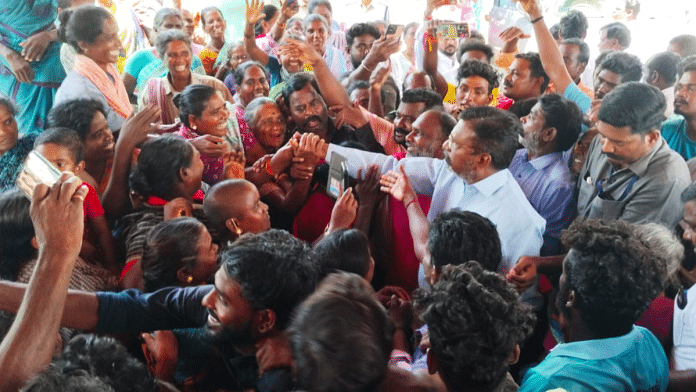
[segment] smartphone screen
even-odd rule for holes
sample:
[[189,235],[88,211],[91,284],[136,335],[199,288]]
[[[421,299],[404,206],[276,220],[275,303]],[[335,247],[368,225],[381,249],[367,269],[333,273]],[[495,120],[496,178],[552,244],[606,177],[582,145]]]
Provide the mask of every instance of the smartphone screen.
[[51,186],[60,178],[61,172],[51,163],[39,153],[35,151],[31,151],[28,155],[18,176],[16,182],[17,187],[31,200],[33,192],[37,184],[42,183]]
[[387,29],[386,32],[386,39],[390,39],[394,36],[398,41],[400,39],[403,32],[404,25],[394,24],[390,24]]
[[436,31],[438,36],[439,37],[444,39],[465,38],[469,37],[469,32],[468,23],[447,23],[439,26]]
[[339,198],[348,186],[349,177],[347,171],[346,158],[334,152],[332,152],[327,187],[328,194],[335,199]]

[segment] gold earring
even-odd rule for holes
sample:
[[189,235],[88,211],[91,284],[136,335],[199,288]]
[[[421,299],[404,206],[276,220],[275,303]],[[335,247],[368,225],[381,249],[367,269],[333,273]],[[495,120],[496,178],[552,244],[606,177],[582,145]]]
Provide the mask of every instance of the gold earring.
[[239,237],[242,233],[242,230],[239,228],[237,228],[236,233]]
[[193,277],[189,275],[187,278],[187,283],[191,283],[193,281]]
[[193,125],[192,128],[193,130],[197,130],[197,126],[195,125]]

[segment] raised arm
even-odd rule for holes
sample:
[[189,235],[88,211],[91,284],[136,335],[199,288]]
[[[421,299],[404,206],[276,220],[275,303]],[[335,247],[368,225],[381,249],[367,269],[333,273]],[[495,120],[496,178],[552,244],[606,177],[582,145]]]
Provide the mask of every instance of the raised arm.
[[432,20],[427,22],[421,44],[424,52],[422,66],[423,70],[431,76],[435,82],[435,89],[442,97],[446,96],[448,89],[448,84],[444,77],[438,72],[438,41],[436,33],[437,28],[441,23],[441,21],[434,21]]
[[332,73],[327,64],[311,45],[303,41],[287,39],[286,44],[281,47],[280,51],[284,53],[288,53],[300,59],[306,64],[311,66],[316,78],[320,93],[329,107],[336,105],[350,106],[350,102],[349,97],[345,89]]
[[388,60],[391,55],[399,51],[401,44],[400,39],[394,39],[394,38],[387,40],[385,35],[381,37],[381,38],[375,41],[367,56],[363,60],[360,66],[352,72],[348,78],[344,80],[344,84],[348,86],[356,80],[368,80],[379,64],[384,61]]
[[536,0],[518,0],[528,14],[533,26],[543,67],[559,94],[563,94],[565,90],[573,81],[565,66],[561,53],[553,37],[545,24],[541,10]]
[[279,15],[275,23],[272,27],[270,31],[271,36],[276,42],[280,41],[284,33],[286,26],[287,21],[291,18],[298,12],[299,8],[299,2],[290,0],[280,0],[280,6]]
[[261,12],[264,5],[260,0],[246,0],[246,21],[244,33],[244,42],[245,48],[251,59],[260,63],[265,66],[269,60],[269,56],[256,45],[254,29],[255,23],[266,15]]
[[160,111],[155,105],[145,106],[145,108],[126,120],[121,129],[115,148],[115,152],[111,175],[105,191],[101,196],[101,201],[108,220],[114,220],[120,217],[128,203],[129,197],[129,191],[128,176],[130,171],[133,152],[137,146],[145,141],[153,123],[157,122],[160,116]]
[[58,181],[50,188],[42,184],[37,185],[33,195],[31,206],[31,216],[36,232],[36,238],[39,245],[39,257],[18,310],[17,316],[5,338],[0,345],[0,364],[5,373],[0,383],[0,391],[16,391],[32,376],[50,363],[55,347],[55,339],[59,328],[71,275],[80,250],[84,223],[83,202],[87,193],[87,188],[78,177],[64,173]]

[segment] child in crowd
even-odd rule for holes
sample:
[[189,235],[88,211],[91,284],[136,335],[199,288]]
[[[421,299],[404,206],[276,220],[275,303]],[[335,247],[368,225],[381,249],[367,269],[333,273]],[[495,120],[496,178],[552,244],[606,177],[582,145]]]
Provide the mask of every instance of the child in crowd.
[[[91,185],[83,183],[90,189],[84,201],[85,228],[83,236],[83,242],[80,257],[92,263],[99,263],[111,271],[117,273],[121,270],[117,263],[112,239],[102,206],[95,190]],[[69,171],[78,176],[85,166],[83,158],[83,144],[76,132],[67,128],[52,128],[43,132],[35,141],[34,150],[41,154],[61,172]]]

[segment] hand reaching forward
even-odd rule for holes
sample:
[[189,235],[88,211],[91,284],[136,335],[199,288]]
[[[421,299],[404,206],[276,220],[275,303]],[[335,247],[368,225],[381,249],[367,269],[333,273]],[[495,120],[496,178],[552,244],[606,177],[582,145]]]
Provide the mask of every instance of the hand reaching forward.
[[355,219],[357,212],[358,204],[353,195],[352,188],[348,187],[344,192],[337,200],[333,208],[327,234],[329,234],[337,230],[345,228],[349,228]]
[[401,165],[398,172],[392,171],[382,176],[380,183],[382,192],[388,193],[405,205],[407,205],[416,200],[417,197],[404,171],[403,165]]
[[363,179],[362,169],[359,169],[358,174],[358,183],[355,188],[356,195],[360,203],[364,205],[375,205],[386,195],[380,191],[380,179],[381,177],[379,167],[376,165],[371,165],[366,172]]
[[285,38],[285,45],[279,47],[278,56],[285,55],[294,58],[298,58],[304,63],[314,67],[319,61],[323,61],[322,56],[315,50],[313,46],[304,41],[300,41],[289,38]]

